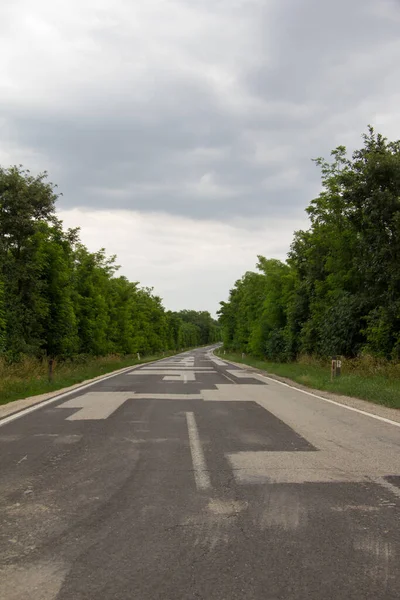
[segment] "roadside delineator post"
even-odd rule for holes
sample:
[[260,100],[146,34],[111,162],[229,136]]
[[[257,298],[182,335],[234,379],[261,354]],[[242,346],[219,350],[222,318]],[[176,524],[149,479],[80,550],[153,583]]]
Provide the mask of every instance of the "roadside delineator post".
[[342,365],[341,356],[338,356],[334,355],[333,357],[332,355],[331,368],[331,382],[334,378],[339,377],[340,377],[341,373],[341,369]]
[[141,359],[140,354],[138,351],[137,355],[137,359],[140,360]]
[[336,375],[338,378],[341,374],[341,370],[342,364],[341,357],[338,357],[337,361],[336,362]]
[[53,373],[54,361],[51,357],[48,361],[48,378],[49,382],[52,382],[53,380]]

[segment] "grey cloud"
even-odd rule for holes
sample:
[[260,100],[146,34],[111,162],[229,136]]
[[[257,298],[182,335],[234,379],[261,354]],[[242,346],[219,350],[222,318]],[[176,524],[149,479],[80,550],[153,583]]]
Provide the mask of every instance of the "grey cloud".
[[[21,148],[34,148],[45,159],[56,165],[59,188],[64,194],[60,207],[119,208],[149,212],[160,211],[203,219],[228,220],[261,216],[300,216],[309,201],[318,191],[319,175],[310,158],[328,152],[351,129],[357,131],[353,143],[359,143],[359,134],[373,118],[381,100],[400,91],[396,78],[388,87],[387,73],[394,73],[396,61],[400,60],[400,46],[394,45],[398,38],[398,5],[380,0],[326,3],[319,0],[285,0],[280,2],[193,2],[211,28],[210,37],[185,37],[184,23],[169,33],[167,24],[159,43],[169,49],[164,59],[158,47],[153,64],[147,55],[135,58],[139,43],[132,39],[129,21],[121,30],[120,21],[102,21],[90,30],[90,38],[95,48],[113,51],[127,69],[116,66],[118,79],[91,81],[92,73],[87,73],[88,82],[73,91],[71,106],[58,104],[0,101],[1,112],[10,133],[8,139]],[[218,53],[218,27],[226,15],[228,26],[236,27],[245,39],[236,40],[228,31],[221,31],[221,59]],[[394,58],[382,65],[373,58],[392,46]],[[138,75],[135,60],[145,65]],[[67,72],[64,86],[65,94],[69,93]],[[360,105],[369,101],[372,105],[360,110]],[[241,55],[237,48],[254,52]],[[179,3],[174,3],[174,10],[179,12]],[[187,13],[187,3],[181,10]]]
[[[255,71],[249,74],[248,80],[254,91],[263,96],[278,98],[280,101],[311,102],[324,95],[324,85],[329,78],[332,68],[346,64],[352,55],[367,53],[373,56],[374,52],[391,41],[399,41],[399,22],[395,18],[399,13],[400,5],[386,0],[337,0],[333,2],[322,2],[318,0],[302,0],[298,2],[291,0],[282,0],[275,11],[271,32],[274,40],[268,39],[265,59]],[[381,5],[387,5],[387,12],[379,11]],[[341,89],[338,92],[338,100],[346,90]],[[371,86],[371,81],[366,77],[365,85]],[[357,77],[357,72],[351,72],[350,77]]]

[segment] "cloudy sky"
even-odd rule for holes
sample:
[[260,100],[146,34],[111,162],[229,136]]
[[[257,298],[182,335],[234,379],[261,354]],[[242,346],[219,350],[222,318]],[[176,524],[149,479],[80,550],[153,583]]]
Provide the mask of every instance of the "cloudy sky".
[[117,254],[123,275],[154,287],[168,309],[194,308],[215,312],[237,278],[255,266],[257,254],[285,259],[294,230],[308,226],[303,209],[319,190],[319,173],[310,158],[327,155],[339,143],[352,149],[360,144],[360,136],[369,122],[390,138],[400,138],[400,0],[179,0],[1,0],[0,11],[0,165],[22,164],[34,173],[46,169],[63,194],[57,208],[66,226],[80,226],[82,240],[92,251],[104,246],[110,254]]

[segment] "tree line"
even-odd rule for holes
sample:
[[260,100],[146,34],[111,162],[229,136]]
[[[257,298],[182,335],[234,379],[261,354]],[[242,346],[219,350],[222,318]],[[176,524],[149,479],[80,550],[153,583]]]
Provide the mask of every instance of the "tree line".
[[279,361],[295,360],[301,353],[325,357],[337,354],[352,357],[366,353],[390,359],[400,359],[400,141],[391,142],[369,127],[361,147],[349,157],[345,147],[341,145],[332,151],[330,162],[318,157],[315,161],[321,170],[322,190],[306,209],[310,220],[309,230],[296,232],[286,262],[258,256],[257,272],[248,272],[234,284],[227,302],[222,302],[219,312],[224,344],[228,348]]
[[79,355],[133,354],[138,352],[146,355],[168,350],[174,350],[211,343],[219,340],[219,326],[208,312],[186,310],[178,312],[167,311],[163,306],[161,298],[150,289],[117,274],[116,256],[107,256],[104,249],[91,253],[79,239],[79,229],[64,230],[62,222],[56,217],[55,204],[58,197],[55,186],[47,181],[47,173],[33,176],[21,167],[0,168],[0,355],[11,361],[17,360],[23,355],[73,358]]

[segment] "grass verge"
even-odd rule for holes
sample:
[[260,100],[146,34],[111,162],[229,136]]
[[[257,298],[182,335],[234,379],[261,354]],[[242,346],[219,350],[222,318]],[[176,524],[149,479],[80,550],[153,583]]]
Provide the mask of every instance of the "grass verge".
[[240,353],[218,352],[221,357],[238,363],[242,363],[288,379],[313,389],[329,391],[336,394],[350,396],[366,400],[389,407],[400,409],[400,369],[398,364],[378,365],[376,361],[357,359],[342,362],[342,376],[331,382],[330,375],[330,364],[311,359],[292,363],[274,363],[247,356],[243,358]]
[[143,358],[139,361],[136,356],[109,356],[96,358],[90,357],[76,361],[56,362],[54,367],[53,382],[48,382],[48,368],[47,361],[40,361],[28,357],[15,364],[0,363],[0,406],[16,400],[58,390],[123,368],[152,361],[176,354],[176,352],[166,352],[160,354]]

